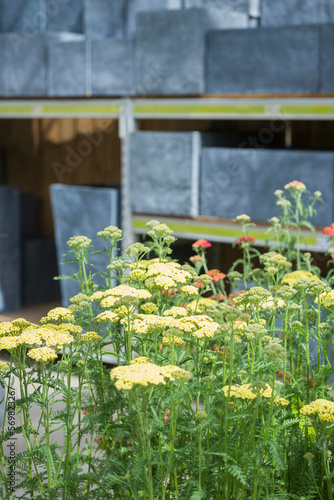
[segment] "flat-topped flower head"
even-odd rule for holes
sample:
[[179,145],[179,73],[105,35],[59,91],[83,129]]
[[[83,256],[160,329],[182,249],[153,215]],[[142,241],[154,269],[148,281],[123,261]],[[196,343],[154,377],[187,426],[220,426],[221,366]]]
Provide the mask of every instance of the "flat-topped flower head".
[[235,219],[236,222],[245,223],[250,221],[252,219],[246,214],[242,214],[238,215]]
[[91,244],[92,240],[85,236],[73,236],[67,241],[67,245],[73,250],[84,250],[88,248]]
[[58,308],[51,309],[48,313],[46,317],[41,318],[41,323],[57,322],[61,321],[62,322],[66,321],[67,322],[71,322],[75,321],[75,317],[73,316],[72,312],[67,309],[68,308],[60,307],[56,307]]
[[204,239],[199,239],[193,243],[192,246],[195,249],[202,249],[209,248],[213,245],[211,243]]
[[161,367],[152,363],[150,363],[146,357],[140,357],[131,361],[129,365],[116,367],[111,370],[110,375],[112,379],[116,379],[115,385],[118,390],[130,390],[135,387],[142,386],[144,387],[152,385],[166,385],[166,381],[185,380],[189,380],[190,376],[190,372],[176,366],[170,365]]
[[226,275],[217,269],[211,269],[213,270],[209,270],[207,274],[210,276],[213,282],[217,282],[226,278]]
[[57,354],[56,353],[52,348],[48,347],[40,347],[38,348],[32,349],[27,352],[27,355],[31,358],[38,362],[46,362],[51,361],[57,358]]
[[237,243],[243,245],[249,245],[253,244],[256,240],[254,237],[248,236],[242,236],[236,240]]
[[119,241],[122,237],[122,230],[121,230],[115,226],[109,226],[105,228],[104,229],[104,230],[97,232],[97,236],[101,238],[105,238],[104,237],[113,242]]
[[330,237],[334,237],[334,223],[333,223],[329,226],[324,228],[322,232]]
[[307,189],[305,184],[302,182],[295,180],[288,183],[283,187],[288,190],[290,189],[294,189],[298,191],[304,192]]
[[282,284],[286,284],[290,286],[294,286],[295,283],[300,280],[306,280],[310,282],[313,281],[320,281],[320,279],[315,275],[308,271],[298,270],[299,271],[294,271],[285,275],[282,280],[281,282]]
[[82,334],[81,338],[81,342],[90,343],[99,341],[101,338],[102,337],[95,332],[90,331],[83,334]]
[[317,416],[322,423],[326,424],[330,424],[334,423],[334,403],[330,401],[323,399],[317,399],[311,403],[302,407],[300,411],[301,415],[312,416]]

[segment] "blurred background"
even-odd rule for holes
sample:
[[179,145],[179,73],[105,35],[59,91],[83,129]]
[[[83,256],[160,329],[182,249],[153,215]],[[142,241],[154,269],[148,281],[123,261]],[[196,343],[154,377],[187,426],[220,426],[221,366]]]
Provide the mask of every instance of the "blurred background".
[[[78,292],[74,283],[53,281],[53,276],[73,272],[71,265],[60,265],[70,235],[81,234],[89,236],[98,247],[96,232],[108,225],[121,226],[124,232],[124,247],[142,236],[147,220],[154,218],[169,223],[179,238],[175,246],[175,256],[186,262],[192,254],[191,243],[201,236],[214,243],[209,252],[210,266],[226,271],[238,255],[232,243],[240,234],[232,219],[243,212],[259,223],[254,235],[258,246],[264,248],[268,218],[278,215],[273,192],[294,179],[304,182],[310,191],[321,191],[325,200],[313,221],[317,228],[317,237],[310,238],[308,249],[313,251],[318,265],[324,265],[326,248],[321,229],[333,221],[334,155],[334,0],[134,0],[0,0],[0,313],[52,302],[68,305],[69,297]],[[105,265],[96,257],[96,271]]]

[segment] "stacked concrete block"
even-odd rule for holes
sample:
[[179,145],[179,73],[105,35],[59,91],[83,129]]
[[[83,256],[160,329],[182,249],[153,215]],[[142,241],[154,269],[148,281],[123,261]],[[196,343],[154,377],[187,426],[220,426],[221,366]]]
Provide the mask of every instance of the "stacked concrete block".
[[20,201],[18,188],[1,185],[0,188],[0,312],[4,312],[19,309],[21,305],[20,296],[21,298],[21,269],[20,234]]
[[50,96],[85,96],[90,87],[90,82],[91,74],[89,61],[87,64],[86,45],[85,39],[82,35],[66,34],[59,34],[59,36],[50,38],[47,45],[47,94]]
[[280,26],[327,23],[334,21],[334,4],[333,0],[282,0],[278,1],[268,0],[262,0],[261,26]]
[[84,0],[84,30],[86,37],[94,39],[116,37],[123,37],[125,33],[125,22],[126,2],[123,0]]
[[5,94],[5,51],[6,37],[0,34],[0,95],[2,98]]
[[248,0],[185,0],[185,8],[205,8],[208,16],[211,29],[220,29],[227,28],[231,29],[236,28],[245,28],[249,27],[249,4]]
[[[78,271],[77,265],[71,263],[61,264],[68,257],[64,256],[70,249],[66,243],[73,235],[85,235],[91,239],[95,250],[104,250],[103,243],[96,233],[110,225],[119,226],[120,219],[119,202],[119,189],[106,187],[82,186],[55,184],[50,187],[51,200],[53,213],[59,273],[71,276]],[[78,282],[67,280],[60,280],[62,301],[65,306],[69,305],[69,298],[80,292]],[[91,255],[90,260],[95,267],[88,267],[86,272],[105,272],[109,262],[105,254]],[[93,281],[101,286],[105,286],[105,280],[96,276]]]
[[136,94],[141,95],[147,95],[199,94],[204,92],[204,42],[207,25],[206,11],[202,9],[188,9],[190,10],[138,13],[137,18],[136,51],[135,57],[136,85]]
[[5,36],[5,68],[4,72],[5,88],[5,95],[9,97],[34,96],[44,96],[46,93],[46,67],[45,63],[46,55],[44,35],[40,33],[36,34],[32,37],[28,38],[16,33],[11,33]]
[[22,301],[24,306],[32,306],[48,302],[55,301],[60,299],[60,289],[59,282],[53,279],[58,273],[56,251],[54,238],[50,237],[37,237],[33,238],[25,238],[22,243]]
[[131,200],[133,212],[152,214],[163,214],[185,216],[198,216],[198,190],[200,157],[202,145],[213,145],[217,141],[215,137],[197,132],[139,132],[131,135],[130,142]]
[[304,182],[311,193],[317,190],[321,190],[325,203],[317,206],[317,216],[311,221],[315,224],[322,226],[330,224],[333,218],[334,197],[332,188],[334,179],[334,154],[325,152],[296,151],[288,150],[275,150],[211,148],[204,148],[202,154],[200,193],[200,215],[224,218],[234,218],[241,213],[247,213],[253,220],[264,221],[280,213],[276,206],[275,190],[283,188],[285,184],[295,179]]
[[320,68],[319,85],[319,89],[320,93],[334,93],[334,24],[328,24],[321,26],[321,37],[320,60]]
[[143,12],[155,11],[176,10],[182,8],[182,0],[126,0],[126,35],[131,37],[136,35],[137,23],[137,17],[138,13]]
[[92,58],[92,65],[91,69],[92,79],[92,95],[132,95],[134,90],[133,61],[133,45],[131,41],[126,39],[121,40],[115,39],[108,39],[106,40],[98,40],[92,41],[92,48],[91,52]]
[[211,31],[208,36],[207,57],[207,93],[228,94],[285,93],[316,93],[318,89],[319,41],[319,26],[295,26],[289,27],[266,28],[253,30],[231,30]]
[[28,38],[41,31],[45,25],[45,11],[43,11],[44,0],[0,0],[0,32],[8,33],[9,32],[16,32],[21,33]]
[[76,33],[83,33],[83,0],[43,0],[46,13],[46,29],[49,31],[66,31]]

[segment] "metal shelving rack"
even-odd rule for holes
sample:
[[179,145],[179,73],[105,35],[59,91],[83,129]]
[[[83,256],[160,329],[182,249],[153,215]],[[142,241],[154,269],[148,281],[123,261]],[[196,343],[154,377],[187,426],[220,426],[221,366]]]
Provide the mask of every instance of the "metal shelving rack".
[[[131,133],[136,130],[138,119],[153,119],[164,120],[168,119],[225,120],[277,120],[287,123],[285,128],[287,141],[290,131],[289,122],[297,120],[334,120],[334,97],[285,97],[241,97],[162,98],[82,99],[59,100],[55,99],[15,100],[0,100],[0,118],[102,118],[119,118],[119,132],[122,143],[122,223],[124,234],[124,246],[135,240],[135,235],[144,232],[145,221],[153,216],[132,215],[130,204],[129,170],[129,138]],[[207,237],[216,242],[232,242],[236,235],[236,228],[232,221],[197,219],[181,219],[173,217],[158,217],[166,222],[174,229],[176,236],[187,238]],[[310,233],[304,234],[310,250],[325,251],[325,241],[321,233],[317,231],[316,238]],[[260,226],[255,229],[258,244],[264,244],[266,237],[266,226]]]

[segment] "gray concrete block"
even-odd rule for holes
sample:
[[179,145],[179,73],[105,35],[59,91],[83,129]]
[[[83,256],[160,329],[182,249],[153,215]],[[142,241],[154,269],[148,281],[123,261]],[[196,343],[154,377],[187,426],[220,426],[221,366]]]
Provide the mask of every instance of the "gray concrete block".
[[131,135],[130,144],[130,171],[132,211],[141,213],[192,216],[198,215],[198,185],[199,165],[201,146],[201,135],[197,132],[139,132]]
[[320,66],[319,89],[320,93],[334,93],[334,24],[327,24],[320,27],[321,33],[320,39],[321,41],[320,52]]
[[137,14],[137,28],[135,57],[136,75],[136,91],[137,95],[199,94],[204,92],[204,41],[207,19],[205,10],[199,9],[191,9],[179,11],[144,12]]
[[165,10],[172,10],[181,9],[182,5],[182,0],[126,0],[126,32],[127,36],[133,36],[136,34],[137,18],[137,14],[140,12],[158,11]]
[[28,193],[20,193],[20,233],[22,238],[31,238],[36,237],[38,232],[37,213],[37,198],[35,195]]
[[46,30],[65,31],[77,33],[83,33],[83,0],[44,0],[45,4],[44,5],[47,15]]
[[279,26],[298,25],[319,23],[321,14],[322,0],[281,0],[277,1],[269,0],[262,0],[262,5],[261,26]]
[[[318,89],[319,43],[319,26],[295,26],[289,27],[266,28],[245,30],[230,30],[212,31],[208,33],[207,56],[207,81],[206,92],[212,94],[225,94],[288,93],[316,93]],[[228,49],[233,46],[233,50]]]
[[[119,189],[106,187],[82,186],[56,184],[50,186],[50,191],[53,214],[59,273],[72,276],[77,271],[77,265],[69,263],[61,264],[66,258],[63,254],[67,254],[70,249],[66,244],[70,237],[76,235],[84,235],[92,239],[94,250],[104,250],[102,240],[95,234],[109,225],[119,226],[120,221],[119,202]],[[76,282],[68,280],[60,280],[62,301],[65,306],[69,305],[69,298],[79,292],[79,286]],[[91,261],[95,267],[89,267],[88,270],[93,272],[106,271],[106,267],[109,263],[106,254],[91,255]],[[93,281],[102,286],[105,286],[105,280],[97,276]]]
[[334,4],[333,0],[281,0],[277,2],[270,0],[262,0],[262,7],[261,26],[287,26],[292,25],[315,24],[329,23],[334,21]]
[[59,282],[53,279],[58,273],[56,250],[54,238],[50,237],[36,237],[34,238],[27,238],[23,240],[22,245],[22,301],[24,306],[32,306],[48,302],[56,301],[60,299],[60,287]]
[[47,65],[48,69],[47,76],[47,94],[50,96],[85,96],[91,84],[87,80],[90,73],[90,67],[87,67],[86,52],[86,41],[79,35],[77,40],[65,41],[55,41],[48,43],[47,52]]
[[20,239],[20,201],[19,192],[17,188],[1,185],[0,188],[0,312],[4,312],[19,309],[21,305],[21,262]]
[[5,48],[5,96],[45,96],[46,92],[46,66],[45,62],[46,58],[45,38],[43,34],[37,34],[29,39],[19,34],[13,33],[6,35]]
[[0,35],[0,95],[2,98],[5,94],[5,51],[6,37],[2,35]]
[[133,94],[134,88],[133,63],[133,49],[131,40],[104,39],[106,40],[96,40],[92,42],[92,95],[129,95]]
[[125,18],[126,2],[123,0],[84,0],[84,31],[87,37],[94,39],[116,37],[122,37],[125,32]]
[[207,13],[211,30],[212,29],[222,29],[247,28],[249,25],[249,0],[185,0],[185,8],[204,8]]
[[319,152],[284,150],[275,150],[211,148],[204,148],[202,154],[200,193],[200,215],[224,218],[234,218],[241,213],[247,213],[253,220],[266,221],[273,216],[280,214],[276,206],[275,189],[282,189],[286,183],[296,179],[304,182],[311,193],[317,190],[322,192],[325,203],[317,206],[317,216],[311,221],[315,224],[322,226],[330,224],[333,219],[334,198],[332,189],[334,178],[334,154],[327,152]]
[[45,8],[43,10],[44,0],[0,0],[0,10],[1,14],[0,19],[0,32],[8,33],[9,32],[16,32],[24,34],[28,38],[32,37],[35,33],[42,31],[45,25],[46,20],[45,15]]

